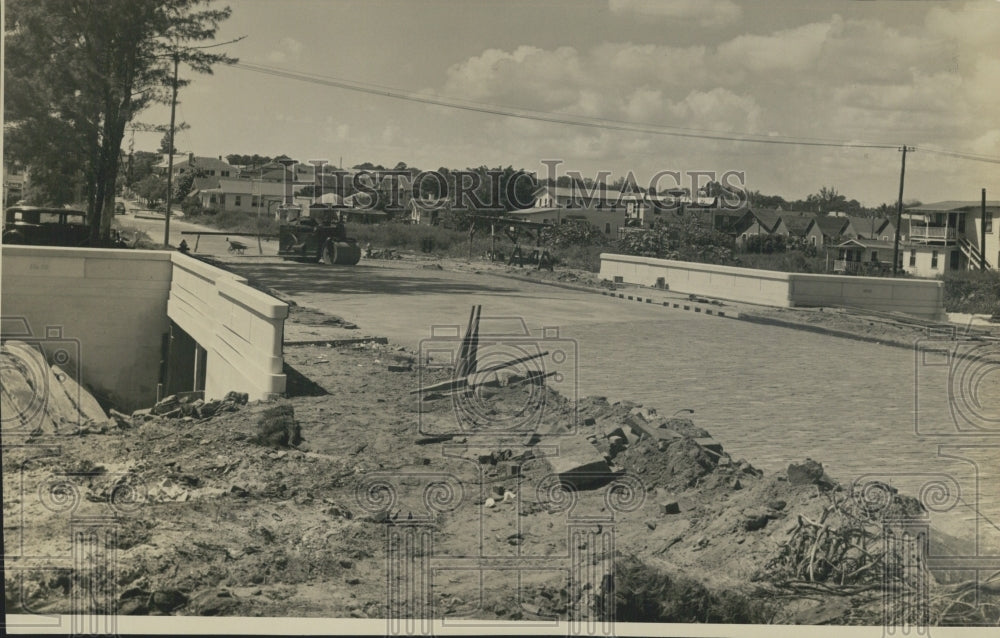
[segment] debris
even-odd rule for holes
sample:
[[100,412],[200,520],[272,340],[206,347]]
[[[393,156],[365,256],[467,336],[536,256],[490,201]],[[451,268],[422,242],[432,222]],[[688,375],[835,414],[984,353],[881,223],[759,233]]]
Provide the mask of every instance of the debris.
[[674,500],[670,501],[661,502],[659,506],[660,512],[661,514],[666,515],[679,514],[680,510],[679,503]]
[[606,460],[591,443],[581,437],[575,436],[559,437],[557,454],[545,456],[561,483],[567,484],[579,489],[584,489],[605,483],[613,477],[613,473]]
[[799,464],[793,463],[789,464],[786,472],[789,483],[796,485],[817,484],[823,479],[824,473],[822,464],[808,457],[803,463]]
[[390,364],[387,368],[389,372],[409,372],[413,370],[412,365],[408,365]]
[[165,612],[170,612],[186,604],[188,600],[186,596],[180,591],[171,589],[154,592],[150,597],[148,606],[153,609]]
[[260,416],[257,425],[257,435],[254,441],[260,445],[277,448],[282,447],[295,446],[302,442],[300,425],[295,421],[293,407],[287,404],[283,404],[267,408]]
[[487,498],[483,503],[486,508],[491,508],[495,507],[496,503],[495,499],[491,498]]

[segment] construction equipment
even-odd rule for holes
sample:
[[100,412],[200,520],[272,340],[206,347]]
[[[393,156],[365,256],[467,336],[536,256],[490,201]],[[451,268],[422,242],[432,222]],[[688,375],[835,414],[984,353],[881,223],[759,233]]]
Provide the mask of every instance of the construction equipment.
[[356,240],[346,236],[346,229],[338,211],[324,206],[310,206],[308,218],[299,215],[301,209],[297,206],[280,206],[279,217],[286,220],[279,227],[279,246],[278,255],[287,260],[310,262],[317,261],[330,265],[356,265],[361,259],[361,249]]

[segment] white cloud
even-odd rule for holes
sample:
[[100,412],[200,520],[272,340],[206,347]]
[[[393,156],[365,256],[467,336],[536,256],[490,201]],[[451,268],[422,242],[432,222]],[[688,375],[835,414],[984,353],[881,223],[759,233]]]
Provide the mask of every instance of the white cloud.
[[802,71],[813,67],[819,59],[826,39],[832,32],[842,26],[843,22],[839,16],[834,16],[830,22],[814,23],[775,32],[768,35],[741,35],[719,46],[717,52],[717,56],[721,64],[741,67],[755,73]]
[[741,8],[730,0],[609,0],[609,7],[613,13],[635,13],[641,15],[659,17],[682,21],[697,21],[701,26],[708,27],[725,26],[738,20],[742,14]]
[[269,62],[276,63],[282,63],[299,59],[303,48],[302,43],[295,39],[290,37],[286,37],[281,40],[277,49],[272,50],[266,54],[266,58]]

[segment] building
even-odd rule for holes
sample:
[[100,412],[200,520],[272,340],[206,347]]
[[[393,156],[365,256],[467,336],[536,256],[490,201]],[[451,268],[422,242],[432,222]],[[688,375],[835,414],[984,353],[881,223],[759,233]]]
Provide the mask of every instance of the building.
[[751,236],[782,235],[787,237],[789,233],[788,227],[782,220],[783,211],[779,209],[748,209],[741,220],[736,224],[737,241],[741,246],[745,246]]
[[507,212],[507,216],[527,221],[550,224],[558,224],[573,221],[584,221],[595,226],[606,235],[617,237],[619,229],[626,227],[626,218],[623,211],[618,207],[617,212],[606,209],[584,208],[537,207],[528,209],[515,210]]
[[847,235],[847,230],[850,222],[843,216],[825,216],[817,215],[810,223],[805,234],[806,240],[809,244],[817,247],[817,249],[838,243]]
[[253,213],[262,212],[266,214],[273,212],[273,208],[285,200],[285,184],[278,182],[264,182],[251,180],[231,178],[227,179],[222,178],[215,188],[207,188],[199,191],[198,196],[203,208],[220,211]]
[[947,256],[948,270],[979,269],[984,260],[987,268],[996,269],[1000,263],[1000,234],[994,222],[1000,215],[1000,200],[987,201],[984,214],[981,201],[946,201],[912,207],[907,210],[909,217],[907,241],[911,244],[930,247]]
[[885,241],[894,241],[894,235],[895,229],[888,219],[880,217],[864,217],[847,215],[838,217],[837,219],[846,219],[848,223],[843,235],[847,237]]
[[[837,245],[838,255],[833,267],[834,273],[840,273],[864,275],[875,275],[884,274],[892,270],[892,259],[894,251],[894,243],[885,241],[862,238],[851,238]],[[900,263],[902,260],[902,253],[900,253]]]
[[578,187],[543,186],[537,189],[533,195],[534,199],[534,208],[542,209],[547,208],[564,208],[604,210],[614,212],[624,212],[626,207],[626,200],[634,206],[638,200],[635,195],[620,192],[614,189],[597,185],[590,188]]
[[817,214],[809,212],[787,211],[781,211],[780,215],[783,223],[788,230],[788,235],[791,240],[793,238],[804,244],[811,243],[808,233],[813,221],[817,218]]
[[440,222],[443,214],[452,209],[451,201],[447,198],[411,198],[407,206],[407,214],[405,218],[407,222],[411,224],[436,225]]
[[[190,153],[186,155],[180,154],[174,155],[173,162],[173,175],[178,176],[193,171],[202,176],[223,178],[239,176],[239,169],[227,163],[221,156],[217,158],[211,157],[201,157]],[[165,175],[169,165],[169,155],[164,154],[160,162],[153,167],[155,171]]]

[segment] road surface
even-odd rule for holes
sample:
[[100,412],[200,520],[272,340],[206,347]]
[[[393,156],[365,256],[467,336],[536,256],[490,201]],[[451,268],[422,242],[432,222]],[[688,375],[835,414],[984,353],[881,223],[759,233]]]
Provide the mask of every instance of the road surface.
[[[937,436],[918,435],[914,415],[916,374],[915,351],[618,300],[592,293],[518,281],[494,275],[424,269],[407,262],[363,262],[357,267],[331,267],[253,259],[234,263],[235,270],[289,295],[297,304],[313,307],[358,324],[366,334],[378,334],[412,348],[429,347],[432,325],[465,325],[472,304],[483,304],[483,316],[522,316],[534,336],[541,338],[543,326],[558,326],[560,339],[571,339],[578,351],[579,373],[560,389],[584,396],[594,394],[638,401],[667,415],[681,409],[692,409],[697,425],[708,429],[735,458],[744,457],[759,467],[777,471],[808,456],[822,462],[830,473],[846,485],[869,474],[914,495],[938,482],[950,489],[950,513],[936,516],[955,534],[969,538],[975,518],[977,469],[979,473],[980,514],[1000,524],[1000,437],[963,437],[954,426],[948,400],[949,389],[941,377],[923,378],[920,423],[933,425]],[[1000,548],[1000,529],[985,523],[980,531],[981,541]],[[967,460],[939,456],[939,446],[973,444],[992,446],[941,451]],[[1000,392],[1000,371],[994,370],[987,380]]]

